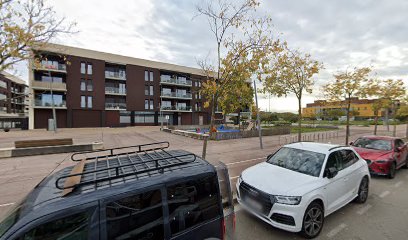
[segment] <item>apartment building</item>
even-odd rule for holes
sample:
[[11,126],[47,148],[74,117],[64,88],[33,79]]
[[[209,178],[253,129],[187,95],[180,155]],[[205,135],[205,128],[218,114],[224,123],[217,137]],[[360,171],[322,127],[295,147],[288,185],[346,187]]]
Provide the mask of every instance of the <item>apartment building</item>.
[[28,108],[26,100],[27,100],[26,96],[27,84],[21,79],[4,71],[0,73],[0,129],[9,128],[7,129],[15,128],[28,129]]
[[[347,101],[334,102],[330,102],[325,100],[317,100],[312,103],[306,104],[306,107],[302,109],[302,115],[305,117],[309,117],[313,116],[318,117],[324,117],[330,115],[329,112],[332,110],[340,110],[344,112],[344,115],[346,115],[346,111]],[[357,113],[356,118],[364,119],[373,118],[375,117],[375,113],[373,109],[373,105],[378,99],[367,99],[351,98],[351,104],[350,106],[351,110]],[[383,116],[383,112],[379,112],[379,116]]]
[[33,50],[34,59],[30,63],[29,83],[31,96],[30,109],[30,129],[47,127],[48,119],[52,119],[52,108],[56,111],[57,127],[62,128],[93,127],[110,127],[148,125],[160,125],[162,120],[166,124],[175,125],[208,124],[210,120],[209,110],[203,108],[203,99],[200,94],[199,90],[205,77],[200,69],[181,66],[89,50],[54,44],[49,44],[45,47]]

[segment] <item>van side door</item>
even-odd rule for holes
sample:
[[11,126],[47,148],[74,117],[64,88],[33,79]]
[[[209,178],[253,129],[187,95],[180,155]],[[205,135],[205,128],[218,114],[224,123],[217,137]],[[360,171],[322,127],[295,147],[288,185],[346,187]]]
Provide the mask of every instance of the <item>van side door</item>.
[[163,191],[162,187],[153,187],[149,189],[138,190],[116,195],[102,200],[100,202],[100,209],[101,223],[100,234],[102,240],[119,239],[139,239],[160,240],[167,239],[165,232],[163,202]]
[[99,239],[99,213],[98,202],[94,202],[78,206],[47,214],[43,217],[38,218],[15,232],[12,236],[6,239],[25,240],[31,240],[54,239],[69,240],[73,239],[78,240]]
[[206,173],[199,175],[192,179],[187,180],[183,179],[176,182],[167,184],[167,200],[169,215],[169,222],[171,235],[171,239],[178,240],[211,239],[222,239],[223,235],[223,216],[221,200],[219,192],[217,177],[215,173],[211,174]]

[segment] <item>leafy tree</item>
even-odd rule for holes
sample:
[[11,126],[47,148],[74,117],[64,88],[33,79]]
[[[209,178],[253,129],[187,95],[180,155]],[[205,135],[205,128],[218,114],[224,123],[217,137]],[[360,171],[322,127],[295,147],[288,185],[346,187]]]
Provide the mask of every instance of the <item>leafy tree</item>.
[[327,116],[337,120],[342,116],[345,114],[343,110],[339,109],[332,109],[328,111],[327,112]]
[[[215,114],[215,109],[217,106],[222,108],[224,114],[236,111],[252,104],[253,94],[253,90],[248,81],[251,77],[261,66],[266,65],[266,60],[265,56],[277,45],[271,38],[271,18],[254,19],[251,15],[259,5],[258,0],[244,0],[241,4],[237,4],[224,0],[207,0],[202,6],[198,6],[197,10],[199,14],[205,16],[208,20],[211,31],[216,40],[217,54],[216,65],[209,64],[206,60],[199,61],[200,66],[208,78],[202,87],[201,91],[205,99],[205,106],[211,108],[211,128],[214,124]],[[239,30],[239,40],[232,33],[233,30]],[[227,54],[222,56],[223,51]]]
[[371,73],[372,69],[368,67],[364,67],[360,68],[355,67],[351,72],[347,70],[334,75],[334,81],[323,86],[323,90],[325,94],[329,101],[344,102],[346,110],[346,133],[345,144],[348,145],[350,131],[349,127],[351,112],[351,104],[352,98],[360,97],[365,95],[366,91],[363,89],[366,87],[366,83],[370,80],[369,75]]
[[271,56],[270,65],[266,72],[266,76],[263,83],[264,87],[262,92],[275,95],[279,97],[294,94],[298,101],[298,141],[301,141],[302,100],[303,95],[306,93],[312,93],[312,88],[314,84],[312,77],[320,71],[324,67],[321,63],[313,59],[310,54],[304,54],[296,50],[290,50],[286,44],[283,44],[283,51],[273,51]]
[[290,112],[283,112],[285,113],[280,113],[278,114],[279,118],[280,118],[285,121],[292,123],[293,123],[297,122],[299,118],[298,119],[298,115]]
[[65,18],[60,18],[56,17],[53,8],[46,5],[44,0],[27,0],[23,1],[15,0],[0,0],[0,71],[2,71],[12,67],[16,63],[30,58],[30,49],[34,46],[40,47],[46,44],[59,34],[66,33],[72,33],[73,23],[66,23]]

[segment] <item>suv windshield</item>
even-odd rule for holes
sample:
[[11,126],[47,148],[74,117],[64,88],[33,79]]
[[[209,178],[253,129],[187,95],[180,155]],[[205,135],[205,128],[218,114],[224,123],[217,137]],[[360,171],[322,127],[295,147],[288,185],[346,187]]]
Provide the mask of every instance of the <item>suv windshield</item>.
[[379,150],[383,150],[390,151],[392,148],[391,144],[392,145],[390,140],[376,139],[362,138],[358,138],[353,144],[353,146],[363,148]]
[[305,150],[283,147],[270,158],[267,161],[268,163],[282,167],[287,169],[305,174],[316,177],[318,177],[320,173],[325,157],[325,154]]
[[[2,237],[6,232],[9,229],[19,220],[23,206],[24,205],[19,204],[0,222],[0,237]],[[24,202],[23,200],[22,202]]]

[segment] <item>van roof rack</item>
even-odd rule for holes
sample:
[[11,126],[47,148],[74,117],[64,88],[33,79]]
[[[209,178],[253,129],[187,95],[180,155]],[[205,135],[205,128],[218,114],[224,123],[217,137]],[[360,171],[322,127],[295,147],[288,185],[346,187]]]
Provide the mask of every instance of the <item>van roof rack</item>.
[[[126,177],[134,176],[137,180],[139,174],[146,174],[150,175],[153,171],[164,174],[164,170],[173,167],[184,165],[195,162],[197,158],[196,154],[179,151],[166,151],[165,149],[169,147],[169,142],[158,142],[153,143],[109,149],[74,153],[71,157],[72,160],[78,162],[74,167],[69,174],[65,174],[55,180],[55,185],[58,189],[63,190],[62,196],[64,196],[71,192],[76,188],[88,185],[98,187],[98,183],[105,182],[112,186],[112,180],[119,179],[126,181]],[[81,155],[85,156],[95,154],[97,156],[85,157],[81,160],[75,157]],[[122,151],[126,149],[134,149],[131,151]],[[119,151],[118,154],[114,152]],[[103,152],[106,154],[101,155]],[[85,165],[88,160],[89,162]]]

